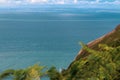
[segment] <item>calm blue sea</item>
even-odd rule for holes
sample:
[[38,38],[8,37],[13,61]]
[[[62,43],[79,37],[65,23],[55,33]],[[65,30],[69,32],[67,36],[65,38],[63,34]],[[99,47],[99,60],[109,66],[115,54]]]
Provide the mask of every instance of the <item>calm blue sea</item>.
[[74,59],[78,52],[79,52],[80,48],[79,42],[81,41],[85,43],[89,43],[88,42],[97,38],[105,34],[115,28],[120,22],[120,15],[119,13],[105,12],[78,12],[73,12],[24,12],[14,12],[0,13],[0,71],[2,71],[9,68],[19,69],[20,68],[24,68],[28,66],[32,65],[36,63],[40,63],[40,64],[48,67],[52,66],[56,66],[59,69],[63,68],[67,68],[69,65]]

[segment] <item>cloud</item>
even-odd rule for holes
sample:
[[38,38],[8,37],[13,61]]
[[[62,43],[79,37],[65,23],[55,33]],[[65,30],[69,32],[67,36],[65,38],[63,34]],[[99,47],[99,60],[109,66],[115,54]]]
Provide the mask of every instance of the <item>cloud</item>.
[[62,3],[60,2],[64,3],[62,2],[69,3],[84,3],[85,5],[85,3],[89,4],[87,3],[91,4],[96,3],[97,4],[102,3],[115,4],[119,4],[120,2],[120,0],[0,0],[0,3],[21,3],[21,4],[25,2],[28,3],[42,3],[46,2],[53,3],[60,3],[58,2]]
[[45,4],[47,3],[48,4],[78,4],[78,6],[87,7],[106,7],[108,5],[110,8],[112,4],[113,7],[113,5],[116,6],[120,5],[120,0],[0,0],[0,7],[2,5],[6,6],[7,5],[24,5],[22,4],[26,5],[37,4],[42,4],[40,3]]
[[6,0],[0,0],[1,5],[2,3],[6,3],[8,1]]
[[120,0],[114,0],[116,1],[108,2],[110,1],[105,1],[104,4],[110,4],[119,5],[120,4]]
[[11,5],[20,4],[27,3],[29,1],[27,0],[0,0],[0,5],[9,5],[7,4]]
[[29,0],[29,3],[45,3],[49,1],[46,0]]

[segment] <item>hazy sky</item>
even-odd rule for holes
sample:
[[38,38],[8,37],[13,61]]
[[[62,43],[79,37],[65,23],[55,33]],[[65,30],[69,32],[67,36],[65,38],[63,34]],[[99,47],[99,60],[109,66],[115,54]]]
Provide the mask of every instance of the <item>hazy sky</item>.
[[7,7],[12,6],[18,6],[27,5],[25,6],[30,5],[28,6],[32,5],[30,6],[37,5],[38,6],[42,4],[62,4],[60,5],[65,4],[63,5],[68,4],[76,4],[80,6],[88,7],[92,6],[93,7],[109,7],[114,8],[115,6],[115,8],[119,7],[120,3],[120,0],[0,0],[0,7],[3,6],[1,7],[5,6],[9,6]]
[[62,4],[75,3],[86,4],[90,3],[88,4],[117,4],[115,5],[120,4],[120,0],[0,0],[0,4],[2,5],[11,4],[36,4],[37,2],[37,4],[41,3],[45,3],[43,4],[48,3],[58,4]]

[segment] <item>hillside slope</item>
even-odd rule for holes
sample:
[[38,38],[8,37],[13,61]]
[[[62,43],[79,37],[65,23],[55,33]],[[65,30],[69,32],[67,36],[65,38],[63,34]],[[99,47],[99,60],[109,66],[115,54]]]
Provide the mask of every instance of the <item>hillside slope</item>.
[[73,62],[72,62],[68,68],[68,69],[62,71],[63,80],[120,80],[120,25],[118,25],[115,29],[103,36],[91,42],[90,42],[86,45],[82,44],[83,50],[82,48]]
[[[118,25],[115,29],[103,36],[93,41],[88,43],[87,46],[92,49],[97,50],[99,50],[98,45],[99,44],[107,44],[109,46],[115,47],[120,45],[120,25]],[[80,50],[80,51],[76,57],[75,60],[79,60],[80,58],[85,56],[89,54],[85,51],[84,50]]]

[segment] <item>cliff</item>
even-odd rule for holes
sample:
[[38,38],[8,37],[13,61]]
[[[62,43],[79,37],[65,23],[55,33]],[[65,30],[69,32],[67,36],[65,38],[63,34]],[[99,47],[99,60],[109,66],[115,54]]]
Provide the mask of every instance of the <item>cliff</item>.
[[[120,55],[120,25],[118,25],[115,29],[99,38],[90,42],[85,46],[86,45],[83,45],[83,49],[81,49],[75,59],[70,65],[68,68],[68,69],[62,71],[62,75],[64,79],[62,80],[120,80],[120,63],[119,65],[120,61],[120,57],[119,59]],[[99,47],[99,45],[100,44],[103,46]]]
[[[99,50],[98,45],[99,44],[107,44],[109,46],[116,47],[114,46],[119,46],[120,44],[120,23],[115,29],[103,36],[97,39],[92,41],[87,44],[88,47],[95,50]],[[85,52],[87,51],[82,50],[81,49],[75,59],[75,61],[80,59],[80,58],[88,55],[90,53]]]

